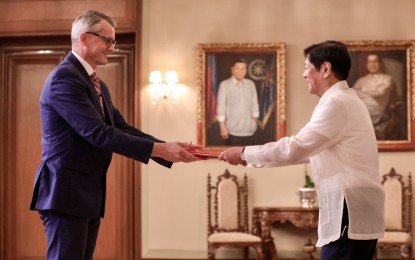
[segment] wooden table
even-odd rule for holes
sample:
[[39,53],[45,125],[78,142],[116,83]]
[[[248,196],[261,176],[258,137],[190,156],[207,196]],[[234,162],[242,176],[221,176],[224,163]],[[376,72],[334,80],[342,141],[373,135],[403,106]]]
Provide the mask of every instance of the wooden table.
[[277,222],[282,223],[286,223],[287,221],[296,227],[307,230],[317,228],[318,224],[318,212],[320,210],[316,207],[312,208],[292,207],[253,207],[253,234],[261,237],[263,242],[263,248],[266,259],[278,260],[277,250],[271,234],[272,224]]

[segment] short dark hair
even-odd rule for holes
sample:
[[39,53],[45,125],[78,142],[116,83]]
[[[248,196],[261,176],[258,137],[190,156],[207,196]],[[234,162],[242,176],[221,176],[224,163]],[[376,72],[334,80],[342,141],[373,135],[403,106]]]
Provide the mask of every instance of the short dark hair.
[[351,59],[346,44],[336,41],[329,40],[321,43],[313,44],[304,49],[304,56],[307,57],[311,64],[313,64],[318,71],[320,70],[321,66],[324,62],[328,62],[331,64],[332,70],[337,79],[342,80],[346,80],[349,74],[351,66]]
[[236,58],[238,59],[233,60],[232,67],[233,67],[238,63],[244,63],[247,67],[248,64],[245,59],[241,58]]

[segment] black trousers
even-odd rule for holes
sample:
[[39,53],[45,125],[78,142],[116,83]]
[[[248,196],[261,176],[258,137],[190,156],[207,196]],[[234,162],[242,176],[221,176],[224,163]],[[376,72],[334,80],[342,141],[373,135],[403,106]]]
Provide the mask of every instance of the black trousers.
[[254,135],[250,136],[245,136],[243,137],[239,136],[229,135],[229,139],[226,142],[227,145],[232,146],[241,146],[253,145],[255,144],[255,140]]
[[321,252],[320,260],[371,260],[373,257],[376,249],[377,239],[371,240],[357,240],[349,239],[347,234],[348,232],[348,226],[349,222],[348,217],[348,210],[346,202],[344,202],[344,206],[342,219],[341,232],[341,237],[337,240],[323,246]]
[[47,260],[92,260],[100,224],[100,218],[92,219],[83,218],[65,214],[54,210],[39,210],[40,217],[44,225],[47,238]]

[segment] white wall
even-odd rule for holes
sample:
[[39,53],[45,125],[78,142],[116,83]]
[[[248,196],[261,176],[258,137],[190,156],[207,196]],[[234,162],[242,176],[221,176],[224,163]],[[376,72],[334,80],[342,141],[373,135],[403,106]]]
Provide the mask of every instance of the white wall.
[[[415,39],[414,19],[415,2],[411,0],[392,1],[388,0],[318,0],[312,1],[294,0],[144,0],[143,13],[142,78],[142,129],[166,141],[197,141],[196,120],[197,116],[196,61],[195,47],[199,43],[242,43],[285,42],[287,46],[287,94],[286,103],[288,135],[295,134],[308,120],[317,101],[316,97],[310,96],[302,76],[304,60],[302,50],[310,44],[330,39],[339,40],[402,40]],[[226,168],[236,174],[248,173],[250,188],[250,206],[299,206],[296,190],[303,185],[304,165],[265,169],[250,169],[239,166],[229,166],[214,159],[190,164],[177,163],[170,170],[153,163],[142,167],[142,223],[143,257],[198,258],[206,258],[206,179],[208,171],[215,176],[223,173]],[[149,102],[147,75],[154,69],[165,71],[169,69],[177,70],[183,91],[174,105],[164,102],[154,105]],[[278,225],[273,234],[280,257],[303,257],[302,247],[310,236],[315,243],[315,231],[307,232],[296,229],[288,225]],[[380,152],[380,174],[387,173],[392,166],[405,175],[410,171],[415,172],[414,158],[415,152]]]

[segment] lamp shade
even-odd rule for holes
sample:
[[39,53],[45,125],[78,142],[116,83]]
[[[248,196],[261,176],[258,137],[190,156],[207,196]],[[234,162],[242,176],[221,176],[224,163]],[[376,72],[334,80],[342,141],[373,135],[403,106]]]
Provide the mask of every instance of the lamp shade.
[[162,83],[162,79],[161,72],[159,71],[151,71],[149,78],[149,82],[153,84],[158,84]]
[[178,77],[176,71],[171,70],[166,72],[166,79],[165,79],[168,84],[172,84],[177,83],[179,82]]

